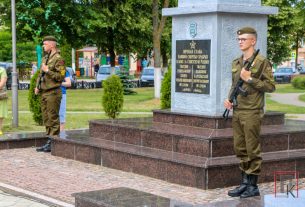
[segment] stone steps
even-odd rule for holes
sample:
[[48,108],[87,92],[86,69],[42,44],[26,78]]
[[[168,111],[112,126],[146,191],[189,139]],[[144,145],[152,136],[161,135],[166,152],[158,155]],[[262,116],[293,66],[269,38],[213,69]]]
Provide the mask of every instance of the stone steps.
[[[186,154],[204,157],[218,157],[234,155],[233,144],[233,133],[231,128],[221,129],[213,129],[172,124],[156,122],[149,122],[149,119],[143,119],[137,122],[123,120],[113,123],[106,121],[100,121],[96,120],[90,122],[90,126],[89,135],[98,139],[108,140],[146,147],[154,148],[169,151]],[[286,125],[266,125],[262,127],[261,138],[262,152],[272,152],[286,150],[305,149],[305,131],[302,125],[298,126]]]
[[[153,118],[139,118],[112,120],[93,120],[89,122],[89,134],[74,135],[68,136],[63,139],[54,139],[52,146],[52,155],[63,157],[76,160],[143,175],[182,185],[204,189],[209,189],[240,184],[239,160],[235,157],[233,149],[233,133],[232,128],[224,128],[223,121],[220,117],[211,117],[179,114],[165,111],[155,112]],[[300,177],[305,177],[305,135],[304,122],[290,122],[284,123],[284,115],[280,113],[271,113],[266,116],[261,134],[262,155],[263,159],[262,172],[259,182],[266,182],[273,181],[274,171],[300,171]]]
[[[54,139],[52,145],[52,155],[63,157],[89,163],[100,165],[107,167],[143,175],[163,180],[174,183],[197,188],[208,189],[234,185],[240,184],[240,172],[238,167],[239,161],[233,156],[228,156],[213,158],[209,158],[184,154],[180,153],[146,147],[84,136],[76,138],[70,137],[63,139]],[[260,182],[268,182],[273,181],[273,172],[279,170],[297,170],[301,172],[300,177],[305,175],[305,165],[301,164],[305,162],[305,149],[300,150],[289,150],[265,153],[262,154],[263,158],[262,174],[260,177]]]
[[40,132],[36,133],[32,133],[14,134],[7,134],[3,135],[0,139],[0,150],[11,149],[19,148],[36,147],[40,146],[46,143],[47,139],[45,135],[45,133],[41,133]]

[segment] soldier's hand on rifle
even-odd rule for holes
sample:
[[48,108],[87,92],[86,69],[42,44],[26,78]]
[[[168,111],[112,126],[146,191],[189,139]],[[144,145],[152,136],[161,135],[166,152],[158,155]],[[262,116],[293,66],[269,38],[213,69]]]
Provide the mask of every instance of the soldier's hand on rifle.
[[244,69],[246,68],[242,68],[240,75],[240,77],[243,81],[247,82],[250,77],[251,79],[251,71],[248,71]]
[[44,64],[42,66],[42,71],[46,73],[48,72],[48,66]]
[[227,98],[224,102],[224,107],[229,110],[231,110],[233,107],[233,103],[231,103]]
[[39,92],[39,90],[36,86],[34,92],[37,96]]

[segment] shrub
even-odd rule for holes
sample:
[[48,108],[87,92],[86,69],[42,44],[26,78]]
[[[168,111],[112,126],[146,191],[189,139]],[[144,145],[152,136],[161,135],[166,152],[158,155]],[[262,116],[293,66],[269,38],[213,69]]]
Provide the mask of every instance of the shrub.
[[171,106],[171,67],[169,67],[167,73],[166,73],[162,82],[161,91],[161,108],[163,109],[170,108]]
[[128,71],[123,71],[125,72],[121,72],[117,75],[120,77],[123,87],[123,94],[126,95],[137,94],[137,92],[132,90],[133,87],[134,89],[134,85],[132,81],[131,81],[133,78],[133,76],[130,76]]
[[304,76],[301,76],[293,78],[292,82],[292,86],[295,88],[300,89],[305,89],[305,78]]
[[43,125],[43,122],[41,108],[41,96],[39,95],[35,95],[34,90],[36,86],[36,81],[39,75],[40,71],[41,70],[37,70],[36,72],[31,79],[29,92],[28,95],[29,106],[30,110],[32,113],[33,118],[35,122],[39,125]]
[[102,104],[106,113],[108,117],[114,119],[118,116],[121,111],[123,107],[124,98],[123,93],[123,87],[122,83],[120,79],[117,75],[110,75],[106,80],[102,82],[104,90],[104,93],[102,99]]

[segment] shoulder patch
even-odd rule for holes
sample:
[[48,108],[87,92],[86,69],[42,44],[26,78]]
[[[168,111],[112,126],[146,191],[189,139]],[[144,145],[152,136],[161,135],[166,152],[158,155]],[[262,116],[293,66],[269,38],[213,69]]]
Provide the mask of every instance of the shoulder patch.
[[63,66],[59,66],[60,72],[62,76],[65,76],[66,71],[65,66],[61,65]]

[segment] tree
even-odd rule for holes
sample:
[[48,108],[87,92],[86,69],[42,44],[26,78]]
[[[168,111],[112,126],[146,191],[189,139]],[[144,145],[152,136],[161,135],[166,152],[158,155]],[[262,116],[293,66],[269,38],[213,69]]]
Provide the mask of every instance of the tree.
[[[128,54],[130,52],[135,52],[139,54],[145,54],[152,44],[151,38],[148,38],[152,32],[150,12],[151,0],[59,0],[21,0],[16,3],[18,21],[17,30],[20,31],[17,38],[31,40],[36,38],[40,39],[45,35],[53,34],[58,38],[60,43],[64,43],[74,47],[86,45],[97,45],[99,52],[104,52],[110,54],[111,60],[111,65],[114,66],[115,62],[115,56],[118,54]],[[7,4],[0,9],[4,9],[9,8],[8,0],[1,0]]]
[[112,68],[115,64],[115,56],[118,54],[127,54],[130,52],[135,52],[141,54],[149,48],[151,40],[148,38],[152,31],[150,19],[147,12],[149,9],[149,0],[122,0],[118,1],[112,0],[106,0],[102,1],[87,1],[87,5],[86,7],[90,12],[85,12],[85,18],[89,21],[87,22],[88,28],[86,32],[87,36],[98,48],[99,52],[110,53],[110,61]]
[[[36,60],[35,53],[35,43],[33,42],[28,41],[26,42],[18,42],[17,45],[17,52],[16,50],[17,56],[17,63],[24,63],[29,64],[34,61]],[[11,32],[9,31],[4,30],[0,30],[0,42],[1,46],[0,51],[0,61],[9,62],[13,61],[12,60],[12,39]]]
[[[263,4],[271,6],[275,6],[279,7],[279,14],[269,16],[268,21],[268,52],[267,50],[268,57],[273,63],[277,64],[281,64],[283,61],[288,60],[291,55],[292,45],[301,38],[298,37],[299,31],[303,31],[303,38],[304,36],[304,24],[297,26],[298,18],[303,17],[304,19],[304,0],[263,0]],[[300,7],[300,9],[296,8]]]
[[[161,74],[161,41],[162,33],[166,24],[167,17],[165,16],[161,16],[161,12],[159,12],[160,8],[159,8],[162,4],[161,8],[168,8],[170,4],[174,6],[178,2],[175,0],[171,0],[173,1],[167,0],[160,1],[158,0],[152,0],[152,12],[153,32],[153,45],[154,63],[155,71],[158,75],[156,76],[154,81],[155,85],[155,98],[159,98],[160,96],[160,92]],[[160,79],[155,79],[158,78]]]
[[30,110],[32,113],[33,118],[36,123],[41,126],[42,124],[43,126],[43,122],[41,108],[41,95],[36,95],[34,92],[34,88],[36,87],[36,83],[38,76],[39,78],[40,71],[37,71],[32,78],[30,84],[29,95],[28,93],[29,106]]
[[170,66],[167,72],[164,77],[163,81],[162,82],[161,93],[162,91],[161,100],[161,109],[166,109],[171,107],[171,68]]
[[117,75],[111,75],[104,81],[103,82],[104,93],[102,99],[102,104],[106,114],[107,114],[109,118],[115,119],[119,114],[122,111],[124,99],[123,92],[123,85],[120,79]]
[[296,52],[295,61],[295,67],[297,70],[298,64],[298,50],[301,46],[302,40],[304,39],[305,35],[305,1],[303,0],[302,1],[298,1],[296,5],[295,6],[296,11],[296,15],[294,19],[295,27],[294,34],[293,32],[294,39],[294,43],[293,48],[294,48]]
[[12,39],[11,37],[11,33],[7,31],[0,31],[0,46],[1,44],[0,51],[0,61],[9,62],[11,61],[12,57],[11,49],[12,47],[11,43]]

